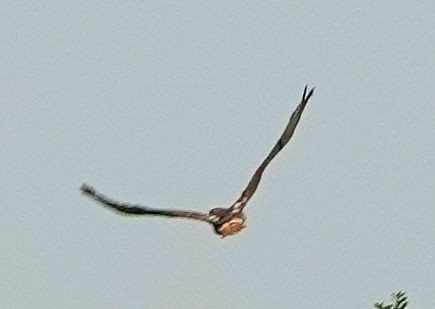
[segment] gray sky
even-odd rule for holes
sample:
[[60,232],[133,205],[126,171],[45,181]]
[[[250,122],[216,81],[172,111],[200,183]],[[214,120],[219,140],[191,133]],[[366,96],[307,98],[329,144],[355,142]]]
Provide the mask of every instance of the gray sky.
[[[0,177],[2,214],[0,218],[0,304],[2,308],[341,308],[370,308],[375,301],[387,299],[391,292],[406,290],[414,308],[435,308],[435,40],[435,3],[423,1],[304,2],[270,1],[161,1],[118,3],[106,1],[86,3],[51,1],[36,4],[7,2],[0,3],[0,114]],[[80,196],[78,188],[85,181],[116,199],[160,207],[181,208],[205,211],[218,205],[227,207],[239,196],[252,174],[279,137],[306,84],[317,87],[290,144],[273,160],[247,209],[248,227],[241,234],[222,240],[205,224],[181,220],[121,217]]]

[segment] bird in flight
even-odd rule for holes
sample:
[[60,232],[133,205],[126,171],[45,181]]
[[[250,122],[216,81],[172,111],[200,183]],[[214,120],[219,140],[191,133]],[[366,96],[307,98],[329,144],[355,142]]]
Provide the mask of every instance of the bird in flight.
[[255,192],[265,169],[273,159],[290,140],[293,134],[307,103],[314,92],[314,87],[307,92],[307,87],[306,85],[300,102],[295,110],[292,114],[284,131],[272,150],[257,169],[239,198],[228,208],[217,208],[211,209],[208,213],[204,213],[193,211],[151,208],[137,204],[125,203],[116,201],[98,192],[91,186],[84,184],[80,188],[82,193],[100,203],[106,207],[122,214],[133,215],[140,215],[159,216],[179,218],[184,218],[202,221],[212,225],[215,232],[223,238],[237,233],[246,227],[244,223],[246,219],[243,213],[243,210]]

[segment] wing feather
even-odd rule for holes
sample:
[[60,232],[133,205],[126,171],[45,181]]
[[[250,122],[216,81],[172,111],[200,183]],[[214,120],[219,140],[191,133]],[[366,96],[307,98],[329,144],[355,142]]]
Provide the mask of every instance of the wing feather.
[[169,210],[151,208],[143,206],[136,204],[122,203],[114,200],[98,192],[92,187],[86,184],[83,184],[80,189],[83,194],[91,198],[100,203],[104,206],[112,210],[119,212],[123,214],[132,215],[152,215],[170,217],[186,218],[191,219],[209,222],[209,216],[200,212],[190,211],[177,210],[167,209]]
[[307,86],[305,86],[301,101],[294,112],[293,112],[285,129],[281,136],[271,151],[261,164],[257,169],[247,186],[239,198],[232,206],[233,209],[243,209],[248,201],[252,197],[256,190],[261,179],[262,175],[264,171],[268,165],[273,159],[284,147],[290,140],[300,119],[304,109],[308,101],[314,92],[314,87],[307,93]]

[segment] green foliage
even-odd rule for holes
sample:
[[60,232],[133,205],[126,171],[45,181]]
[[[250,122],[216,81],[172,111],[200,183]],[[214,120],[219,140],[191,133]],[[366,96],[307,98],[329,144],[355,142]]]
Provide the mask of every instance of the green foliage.
[[384,305],[383,301],[382,303],[376,303],[374,306],[374,308],[379,309],[403,309],[407,308],[408,303],[407,299],[408,299],[406,295],[405,297],[405,292],[400,291],[400,292],[393,294],[393,298],[394,304]]

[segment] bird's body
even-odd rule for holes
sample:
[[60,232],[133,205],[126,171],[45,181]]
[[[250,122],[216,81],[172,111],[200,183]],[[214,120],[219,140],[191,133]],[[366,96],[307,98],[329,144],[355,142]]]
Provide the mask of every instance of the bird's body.
[[308,101],[314,92],[314,87],[307,93],[307,87],[305,87],[301,101],[294,112],[292,114],[285,130],[271,151],[258,168],[240,197],[228,208],[215,208],[210,210],[208,214],[192,211],[149,208],[144,206],[117,202],[96,191],[90,186],[83,184],[81,188],[82,193],[92,198],[103,205],[111,209],[125,214],[136,215],[153,215],[171,217],[185,218],[202,221],[209,223],[213,226],[215,232],[223,237],[229,236],[238,233],[244,228],[245,217],[243,213],[244,208],[256,190],[264,171],[268,165],[279,152],[290,140],[298,123],[304,109]]

